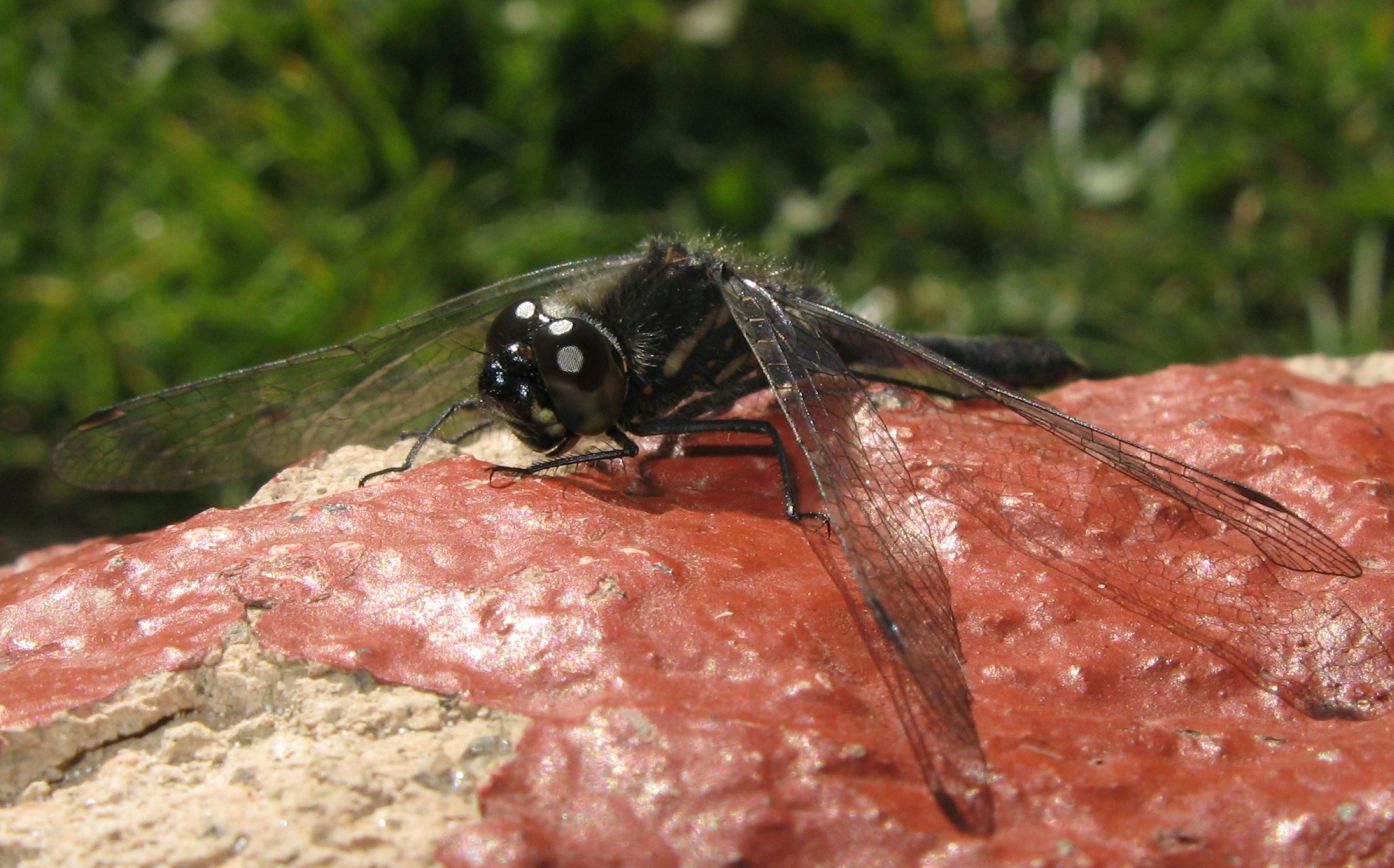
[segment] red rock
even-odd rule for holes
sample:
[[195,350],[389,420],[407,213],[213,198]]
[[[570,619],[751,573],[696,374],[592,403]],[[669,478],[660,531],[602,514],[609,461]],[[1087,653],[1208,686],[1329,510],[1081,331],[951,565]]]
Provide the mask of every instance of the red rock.
[[[917,479],[925,480],[939,555],[950,581],[998,814],[992,838],[965,837],[949,824],[924,789],[884,687],[837,591],[800,528],[783,517],[772,459],[746,456],[717,460],[650,458],[619,470],[490,486],[486,466],[467,457],[433,463],[375,485],[301,503],[207,512],[160,532],[33,557],[0,577],[0,727],[13,731],[40,726],[57,712],[100,700],[141,674],[196,665],[253,605],[259,642],[279,652],[529,715],[535,724],[481,794],[484,818],[440,842],[439,858],[457,864],[573,860],[905,863],[932,856],[963,861],[1330,861],[1394,859],[1394,760],[1388,759],[1394,716],[1363,722],[1311,720],[1208,651],[1089,589],[1095,577],[1154,576],[1161,562],[1203,549],[1228,566],[1242,562],[1246,541],[1214,549],[1189,523],[1123,487],[1068,447],[982,407],[939,413],[918,397],[883,410]],[[1388,648],[1393,641],[1394,386],[1327,386],[1295,376],[1276,362],[1249,359],[1213,368],[1180,367],[1142,378],[1072,385],[1047,397],[1061,409],[1273,495],[1343,545],[1365,565],[1358,580],[1279,575],[1308,594],[1334,590]],[[1160,539],[1142,540],[1117,509],[1158,508]],[[1013,528],[986,507],[1018,484],[1028,496]],[[1042,505],[1065,527],[1026,535],[1021,528]],[[1065,575],[1036,558],[1043,553],[1076,575]]]

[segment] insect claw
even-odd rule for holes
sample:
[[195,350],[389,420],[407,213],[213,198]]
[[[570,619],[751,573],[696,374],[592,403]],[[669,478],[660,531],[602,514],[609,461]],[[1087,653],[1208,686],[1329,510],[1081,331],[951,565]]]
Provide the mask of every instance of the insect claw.
[[369,481],[380,476],[403,472],[410,468],[406,464],[379,469],[371,472],[358,479],[358,488],[365,487]]
[[814,511],[812,512],[796,512],[791,517],[797,522],[801,523],[805,521],[816,521],[820,523],[824,532],[831,538],[831,522],[829,518],[825,513]]
[[[506,487],[506,485],[519,478],[530,475],[531,471],[527,468],[499,465],[493,465],[488,470],[490,487]],[[495,477],[500,474],[507,478],[507,484],[495,486]]]

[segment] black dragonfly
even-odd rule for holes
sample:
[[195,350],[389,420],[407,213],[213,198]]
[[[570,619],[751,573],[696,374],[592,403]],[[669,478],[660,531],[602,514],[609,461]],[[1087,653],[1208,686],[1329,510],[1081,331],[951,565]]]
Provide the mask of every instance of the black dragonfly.
[[[1353,578],[1362,568],[1348,552],[1281,504],[1261,493],[1088,424],[1011,389],[1044,386],[1078,372],[1072,359],[1049,342],[925,339],[901,335],[844,311],[823,293],[779,271],[655,240],[632,253],[559,264],[484,287],[341,344],[127,400],[81,420],[54,450],[53,467],[70,484],[101,490],[175,490],[263,473],[346,443],[386,443],[414,424],[421,433],[403,465],[379,472],[405,470],[429,437],[500,421],[543,458],[529,467],[497,469],[520,474],[638,454],[634,438],[726,431],[767,437],[783,472],[786,511],[792,519],[824,521],[840,544],[860,596],[863,633],[882,668],[926,783],[950,818],[965,830],[987,835],[994,825],[988,770],[975,728],[949,590],[916,486],[867,386],[879,382],[997,403],[1145,487],[1246,536],[1269,566]],[[1146,583],[1092,571],[1088,580],[1106,596],[1213,651],[1308,715],[1356,719],[1377,716],[1393,705],[1394,660],[1356,614],[1337,600],[1319,604],[1160,564],[1158,580]],[[737,399],[767,388],[775,395],[821,493],[819,512],[799,512],[791,463],[770,421],[727,417]],[[608,437],[608,450],[574,451],[585,435]],[[1141,511],[1114,519],[1124,526],[1157,520]]]

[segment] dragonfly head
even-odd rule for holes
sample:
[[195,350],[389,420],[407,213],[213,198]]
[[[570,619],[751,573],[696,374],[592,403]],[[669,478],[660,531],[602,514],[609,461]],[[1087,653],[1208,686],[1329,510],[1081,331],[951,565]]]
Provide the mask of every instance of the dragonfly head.
[[559,455],[572,447],[580,436],[603,434],[616,424],[622,410],[628,382],[623,358],[617,340],[587,316],[553,318],[546,315],[537,302],[524,301],[501,312],[491,325],[486,341],[487,356],[479,378],[479,394],[492,414],[507,425],[526,446],[544,454]]

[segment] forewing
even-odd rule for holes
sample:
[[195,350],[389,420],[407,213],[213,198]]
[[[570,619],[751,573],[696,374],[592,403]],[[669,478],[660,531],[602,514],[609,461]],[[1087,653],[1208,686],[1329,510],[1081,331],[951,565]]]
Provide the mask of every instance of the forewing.
[[[899,671],[883,671],[928,784],[957,822],[983,835],[992,829],[992,804],[985,763],[974,724],[947,582],[935,556],[927,518],[917,504],[917,492],[891,435],[861,385],[825,340],[790,317],[765,287],[732,274],[723,283],[724,295],[778,400],[809,463],[823,498],[823,509],[844,552],[866,609],[854,606],[865,634],[872,620],[903,663],[909,684]],[[876,655],[877,642],[868,642]]]
[[509,303],[559,292],[587,292],[636,263],[638,254],[596,258],[557,265],[486,286],[340,344],[137,397],[84,418],[56,447],[52,459],[54,471],[67,482],[89,489],[139,491],[184,489],[276,470],[317,450],[353,443],[377,444],[397,438],[405,428],[430,417],[474,390],[491,315]]
[[[1335,593],[1305,594],[1282,582],[1283,569],[1349,577],[1360,575],[1360,565],[1343,548],[1268,496],[1068,416],[1041,402],[1009,391],[897,334],[825,305],[791,297],[780,299],[799,316],[809,317],[839,351],[855,356],[856,367],[991,400],[1031,422],[1030,427],[996,420],[989,434],[1008,452],[1040,455],[1039,466],[1024,472],[981,448],[978,466],[936,466],[933,493],[968,509],[1005,540],[1172,631],[1205,646],[1312,717],[1366,718],[1385,713],[1394,702],[1394,662],[1379,639]],[[945,412],[929,426],[940,436],[982,441],[985,431],[971,427],[963,412]],[[1062,442],[1121,473],[1093,472],[1082,494],[1077,453],[1054,445]],[[1189,538],[1187,557],[1163,556],[1166,540]],[[1262,557],[1246,549],[1238,532],[1252,542]]]

